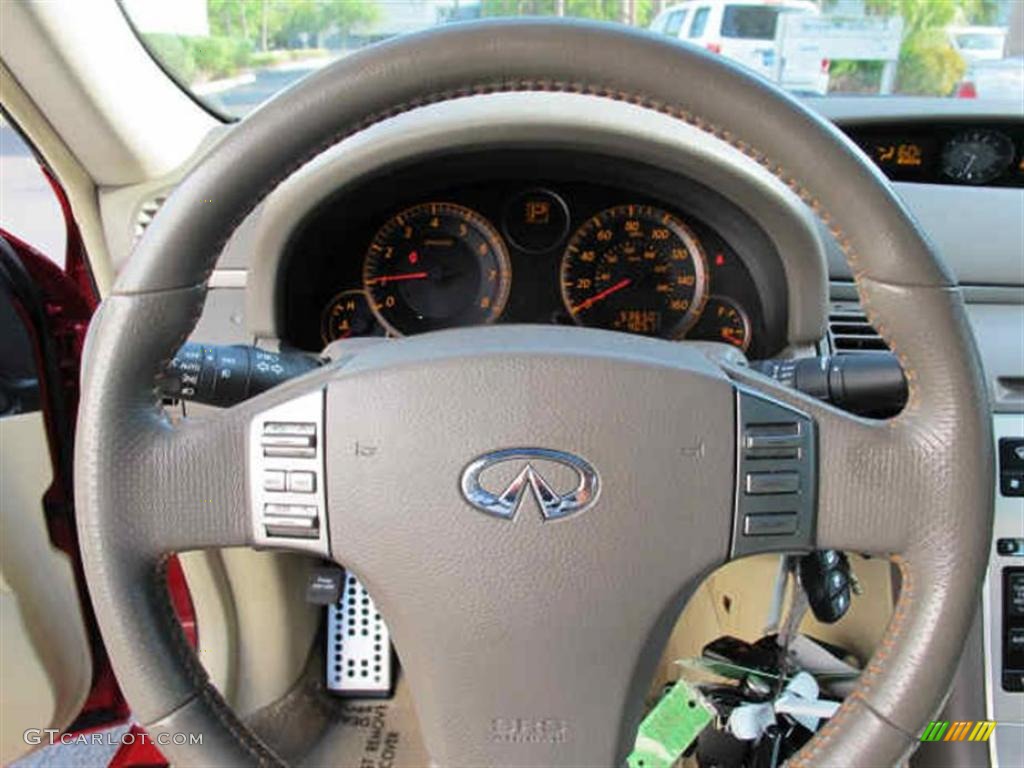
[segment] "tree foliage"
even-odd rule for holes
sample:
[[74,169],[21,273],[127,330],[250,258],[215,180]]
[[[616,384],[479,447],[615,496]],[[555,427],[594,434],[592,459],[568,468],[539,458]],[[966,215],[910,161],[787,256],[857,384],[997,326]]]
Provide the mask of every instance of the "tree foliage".
[[178,78],[187,83],[231,76],[250,63],[251,51],[249,44],[239,38],[216,35],[201,37],[190,37],[158,33],[145,35],[147,42],[157,56]]
[[[907,94],[945,96],[950,94],[963,75],[966,65],[947,39],[945,29],[952,24],[990,24],[996,18],[999,8],[998,0],[867,0],[866,7],[870,14],[884,16],[900,15],[904,21],[904,35],[898,64],[896,91]],[[838,62],[833,65],[833,82],[877,83],[881,68],[878,62]]]
[[653,0],[633,0],[632,4],[625,0],[562,0],[561,4],[559,0],[482,0],[482,16],[521,16],[525,15],[546,16],[556,16],[561,9],[566,17],[582,18],[629,23],[645,27],[653,19],[655,4]]
[[379,17],[379,8],[376,0],[208,0],[208,16],[212,35],[245,39],[255,48],[266,50],[270,47],[286,47],[298,44],[314,45],[329,30],[346,36],[357,24],[370,24]]

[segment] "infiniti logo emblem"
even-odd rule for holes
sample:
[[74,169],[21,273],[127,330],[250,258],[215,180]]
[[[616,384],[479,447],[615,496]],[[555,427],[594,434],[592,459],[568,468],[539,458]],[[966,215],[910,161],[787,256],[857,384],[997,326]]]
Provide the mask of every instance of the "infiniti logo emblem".
[[[572,454],[543,448],[517,448],[494,451],[481,455],[467,466],[461,477],[461,488],[463,495],[472,506],[485,513],[504,519],[513,519],[527,489],[531,491],[545,520],[559,519],[584,511],[596,501],[600,486],[600,481],[596,470],[586,461]],[[577,484],[574,489],[564,493],[556,492],[531,462],[546,462],[559,464],[569,469],[576,475]],[[510,484],[496,493],[485,488],[480,481],[483,471],[511,462],[521,467]]]

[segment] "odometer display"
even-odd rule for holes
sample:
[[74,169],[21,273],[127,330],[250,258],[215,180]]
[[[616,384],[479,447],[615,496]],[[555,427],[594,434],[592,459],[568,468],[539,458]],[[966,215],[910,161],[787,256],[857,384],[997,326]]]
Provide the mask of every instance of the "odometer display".
[[430,202],[403,210],[385,223],[371,241],[364,263],[363,281],[372,309],[382,324],[394,334],[404,335],[446,328],[490,323],[500,315],[507,300],[511,279],[508,253],[500,236],[486,219],[467,207],[445,202]]
[[665,338],[680,338],[696,320],[707,297],[707,264],[700,243],[690,229],[677,217],[663,210],[648,205],[621,205],[600,212],[581,225],[568,244],[561,263],[562,295],[567,311],[578,324]]

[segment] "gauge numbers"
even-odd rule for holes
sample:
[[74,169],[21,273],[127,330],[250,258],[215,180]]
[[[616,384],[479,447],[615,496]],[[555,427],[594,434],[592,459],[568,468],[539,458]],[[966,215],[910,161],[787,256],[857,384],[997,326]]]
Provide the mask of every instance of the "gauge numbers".
[[561,267],[561,289],[566,309],[577,324],[664,338],[680,338],[695,321],[706,299],[707,285],[707,268],[705,256],[697,238],[681,220],[666,211],[647,205],[621,205],[600,212],[584,223],[572,237],[563,256]]
[[389,219],[374,236],[364,261],[363,281],[373,311],[384,326],[398,336],[452,327],[490,323],[500,315],[508,298],[511,274],[507,250],[499,234],[487,220],[469,208],[447,202],[430,202],[408,208]]

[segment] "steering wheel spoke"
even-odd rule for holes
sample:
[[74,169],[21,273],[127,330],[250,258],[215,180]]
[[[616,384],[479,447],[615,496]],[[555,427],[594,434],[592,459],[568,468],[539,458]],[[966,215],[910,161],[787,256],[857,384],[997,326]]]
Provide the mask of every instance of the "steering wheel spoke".
[[126,474],[146,481],[153,494],[152,504],[159,509],[159,513],[136,510],[136,514],[145,515],[148,526],[145,530],[146,542],[139,540],[139,546],[159,557],[167,553],[218,547],[246,546],[251,542],[245,493],[244,426],[230,410],[208,420],[185,420],[172,426],[161,416],[154,417],[148,441],[140,446],[137,454],[138,464],[125,468]]
[[[174,422],[158,409],[149,409],[139,416],[145,427],[135,435],[131,449],[123,452],[121,474],[124,481],[122,511],[118,518],[132,529],[133,546],[139,555],[156,561],[168,553],[210,548],[249,546],[304,551],[328,557],[324,471],[323,372],[317,371],[306,380],[299,380],[228,409],[197,418],[184,418]],[[133,495],[133,488],[147,488],[146,498]],[[132,525],[132,520],[145,521],[145,525]]]
[[[908,532],[901,504],[892,502],[891,484],[899,480],[891,475],[901,448],[893,445],[893,426],[888,422],[870,420],[846,413],[741,366],[726,365],[726,370],[740,386],[740,423],[750,422],[744,414],[744,404],[756,403],[755,419],[764,426],[761,430],[786,458],[775,471],[769,466],[774,462],[757,460],[749,435],[738,435],[737,513],[734,554],[744,554],[752,551],[796,551],[812,549],[838,549],[885,556],[901,553],[906,547]],[[789,522],[786,531],[755,538],[756,550],[744,544],[745,522],[739,511],[750,506],[751,474],[763,473],[763,494],[755,494],[755,515],[762,504],[773,514],[777,507],[796,510],[796,517],[780,518]],[[765,402],[777,411],[764,412]],[[786,533],[796,526],[796,535]],[[748,458],[753,449],[756,458]]]

